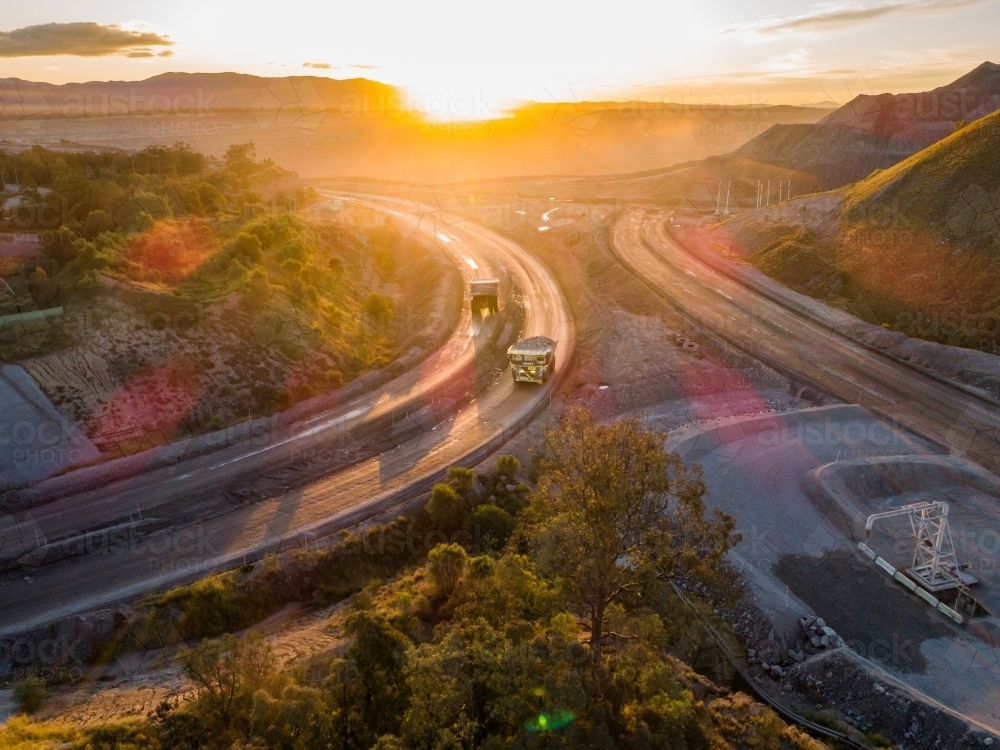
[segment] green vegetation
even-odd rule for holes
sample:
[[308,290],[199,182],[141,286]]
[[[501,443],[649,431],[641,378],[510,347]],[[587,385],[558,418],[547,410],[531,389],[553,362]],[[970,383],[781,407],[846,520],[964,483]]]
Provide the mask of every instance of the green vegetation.
[[[66,315],[47,322],[5,325],[0,332],[0,358],[22,362],[51,398],[84,425],[97,446],[113,453],[127,453],[188,434],[215,429],[252,414],[268,413],[335,388],[369,370],[385,367],[415,340],[448,267],[418,241],[404,237],[386,217],[352,203],[313,221],[299,211],[319,197],[269,160],[257,161],[252,144],[233,145],[222,160],[207,158],[180,144],[170,148],[150,148],[138,153],[56,153],[38,147],[16,154],[0,152],[0,167],[10,183],[16,173],[21,193],[7,196],[1,224],[43,244],[39,254],[6,262],[0,272],[14,293],[0,293],[0,316],[61,305]],[[72,369],[81,357],[88,360],[88,376],[82,379]],[[34,361],[51,354],[43,365]]]
[[880,171],[846,189],[842,213],[852,225],[881,220],[905,221],[905,225],[919,231],[931,231],[937,234],[1000,253],[1000,230],[994,216],[974,216],[977,207],[991,214],[1000,209],[994,199],[1000,186],[1000,155],[996,148],[997,129],[1000,125],[1000,113],[994,113],[956,130],[953,134],[895,165]]
[[40,708],[46,696],[47,692],[45,681],[38,677],[31,676],[17,682],[14,687],[14,697],[21,711],[25,713],[33,713]]
[[[736,241],[749,252],[752,262],[764,272],[795,290],[824,300],[871,323],[918,338],[1000,354],[1000,160],[995,145],[1000,112],[963,127],[936,144],[843,190],[843,199],[832,227],[814,228],[789,218],[738,220],[731,223]],[[829,203],[834,194],[815,199]]]
[[[247,623],[228,614],[242,606],[242,589],[255,579],[278,592],[294,577],[310,581],[297,594],[319,604],[354,594],[332,621],[347,638],[343,647],[282,670],[263,635],[224,636],[181,651],[180,660],[198,696],[180,706],[164,705],[148,720],[127,724],[45,730],[18,719],[0,733],[0,748],[83,747],[210,748],[519,748],[564,747],[679,748],[821,748],[744,694],[733,695],[692,671],[681,659],[699,637],[670,583],[677,580],[707,592],[717,607],[735,595],[717,579],[721,556],[735,541],[730,517],[704,517],[700,476],[662,449],[664,435],[646,430],[635,419],[601,426],[583,411],[573,411],[548,431],[534,491],[515,481],[520,468],[515,457],[501,457],[493,471],[477,476],[465,469],[453,469],[417,516],[346,538],[330,551],[301,555],[282,566],[274,562],[170,592],[155,605],[192,629],[191,611],[201,610],[200,628],[241,627]],[[501,517],[515,521],[505,546],[492,534],[481,547],[469,519],[484,517],[506,534]]]

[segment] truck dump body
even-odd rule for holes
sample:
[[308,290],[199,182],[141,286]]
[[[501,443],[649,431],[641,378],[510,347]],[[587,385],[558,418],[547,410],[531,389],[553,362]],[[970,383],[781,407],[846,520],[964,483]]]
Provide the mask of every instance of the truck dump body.
[[555,358],[554,353],[557,342],[544,336],[536,336],[519,341],[508,349],[508,360],[510,365],[512,377],[515,382],[544,383],[555,369]]
[[470,285],[470,293],[472,298],[471,309],[474,314],[480,313],[484,309],[488,309],[491,313],[496,314],[498,310],[498,305],[499,279],[478,279],[472,281]]

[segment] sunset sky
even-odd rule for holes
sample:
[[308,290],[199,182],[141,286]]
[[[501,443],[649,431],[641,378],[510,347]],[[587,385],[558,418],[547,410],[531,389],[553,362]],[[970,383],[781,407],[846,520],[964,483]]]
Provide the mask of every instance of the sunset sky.
[[999,58],[995,31],[1000,27],[999,0],[865,0],[816,4],[794,0],[703,0],[699,2],[624,0],[612,3],[511,1],[502,3],[442,2],[272,2],[101,0],[80,3],[61,0],[34,0],[29,3],[6,4],[0,28],[0,76],[55,82],[114,79],[137,80],[168,71],[210,72],[230,70],[267,76],[313,74],[341,78],[363,76],[410,89],[415,106],[433,96],[443,101],[458,94],[477,102],[471,116],[493,115],[514,99],[612,99],[635,95],[678,100],[686,96],[754,97],[768,103],[844,102],[856,93],[921,90],[945,83],[986,60]]

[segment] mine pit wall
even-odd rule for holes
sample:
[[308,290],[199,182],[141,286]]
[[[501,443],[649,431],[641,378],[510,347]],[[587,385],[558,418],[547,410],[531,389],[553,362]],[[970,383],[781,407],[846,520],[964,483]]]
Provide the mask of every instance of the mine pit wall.
[[3,365],[0,369],[0,491],[41,481],[76,466],[89,463],[97,459],[99,454],[94,445],[60,413],[27,372],[18,365]]
[[975,491],[1000,500],[1000,479],[976,464],[955,456],[915,456],[851,459],[819,467],[804,480],[803,487],[828,519],[855,542],[864,541],[867,518],[874,511],[867,507],[864,499],[890,498],[916,493],[927,494],[956,488]]
[[[993,534],[989,538],[1000,538],[1000,526],[990,529],[989,520],[979,512],[984,501],[1000,509],[1000,479],[978,465],[955,456],[897,456],[880,459],[852,460],[819,467],[805,481],[810,497],[831,523],[856,542],[865,541],[865,527],[868,515],[878,511],[871,502],[893,498],[899,499],[891,505],[897,506],[920,501],[943,499],[952,506],[949,517],[959,563],[971,562],[979,582],[972,592],[987,608],[989,615],[976,617],[963,623],[972,635],[990,644],[1000,645],[1000,599],[995,566],[984,566],[979,559],[968,559],[970,552],[963,543],[968,532]],[[901,556],[896,549],[896,564],[908,562],[909,552]],[[955,503],[955,493],[968,499],[968,505]],[[938,599],[950,604],[952,597],[938,595]],[[992,550],[994,559],[998,550]]]

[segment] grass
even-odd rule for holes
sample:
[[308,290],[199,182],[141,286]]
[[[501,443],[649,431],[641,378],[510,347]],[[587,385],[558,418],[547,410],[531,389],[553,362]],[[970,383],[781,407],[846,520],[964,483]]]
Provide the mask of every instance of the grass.
[[929,229],[946,233],[953,209],[962,202],[962,197],[970,186],[978,186],[991,196],[1000,186],[1000,153],[995,146],[1000,122],[1000,111],[962,128],[948,137],[889,168],[878,172],[848,188],[842,210],[844,217],[852,224],[871,220],[876,214],[895,211],[908,225],[918,229]]
[[735,223],[735,240],[748,250],[753,263],[768,275],[795,290],[823,300],[869,322],[916,338],[1000,354],[1000,152],[994,146],[1000,126],[1000,112],[964,127],[938,143],[845,189],[836,236],[817,237],[809,228],[790,220],[749,220]]
[[4,726],[0,727],[0,750],[44,750],[77,746],[75,741],[80,737],[80,730],[75,727],[56,724],[37,724],[22,716],[10,718]]

